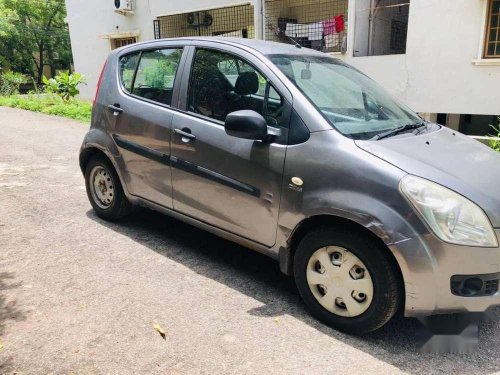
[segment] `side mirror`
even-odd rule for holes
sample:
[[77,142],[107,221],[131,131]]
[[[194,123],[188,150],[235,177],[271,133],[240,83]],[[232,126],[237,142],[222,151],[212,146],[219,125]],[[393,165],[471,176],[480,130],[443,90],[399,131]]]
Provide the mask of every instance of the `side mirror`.
[[256,140],[266,140],[269,138],[268,129],[265,119],[258,113],[252,110],[240,110],[228,114],[225,120],[225,132],[229,135],[240,138]]

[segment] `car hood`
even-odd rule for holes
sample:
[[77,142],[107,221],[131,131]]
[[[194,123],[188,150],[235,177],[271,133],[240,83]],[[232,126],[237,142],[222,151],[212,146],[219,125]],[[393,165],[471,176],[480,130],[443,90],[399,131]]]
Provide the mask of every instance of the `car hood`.
[[356,141],[357,146],[410,174],[431,180],[455,191],[468,198],[480,206],[487,214],[495,228],[500,228],[500,153],[494,151],[477,141],[458,132],[443,127],[436,131],[420,135],[408,134],[376,141]]

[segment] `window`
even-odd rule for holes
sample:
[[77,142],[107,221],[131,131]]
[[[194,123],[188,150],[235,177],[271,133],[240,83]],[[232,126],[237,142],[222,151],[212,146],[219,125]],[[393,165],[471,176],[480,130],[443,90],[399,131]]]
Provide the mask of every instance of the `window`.
[[301,46],[327,52],[345,52],[347,43],[348,0],[323,0],[319,1],[303,0],[264,0],[264,34],[266,40],[288,43],[297,43]]
[[418,116],[402,105],[396,102],[373,81],[358,71],[338,60],[328,57],[293,55],[270,55],[271,60],[296,86],[337,130],[348,137],[355,139],[369,139],[383,132],[396,129],[405,125],[421,124],[422,120]]
[[163,50],[144,51],[141,56],[133,86],[132,93],[138,96],[167,105],[171,104],[172,95],[175,77],[182,53],[182,49],[161,49]]
[[125,38],[117,38],[111,39],[111,41],[112,49],[116,49],[124,46],[136,43],[137,41],[136,37],[129,37]]
[[284,100],[263,75],[251,65],[234,55],[206,49],[197,49],[191,75],[189,95],[189,110],[196,113],[221,121],[225,120],[227,114],[239,110],[253,110],[261,114],[270,126],[279,126],[286,127],[283,114]]
[[134,53],[136,54],[127,55],[120,58],[120,64],[119,62],[120,70],[120,76],[123,87],[129,92],[132,90],[132,83],[134,74],[138,61],[139,57],[139,53]]
[[359,0],[355,3],[356,8],[355,27],[354,56],[372,56],[398,54],[402,54],[406,53],[406,48],[409,14],[410,0],[378,0],[374,1],[366,0]]
[[486,35],[485,58],[500,58],[500,0],[489,0],[488,9],[488,15]]
[[225,55],[228,59],[223,60],[218,63],[218,68],[224,75],[229,82],[235,87],[237,80],[241,73],[248,72],[250,73],[255,72],[258,78],[258,91],[254,94],[257,95],[264,96],[267,82],[265,78],[250,65],[243,61],[233,56],[229,55]]
[[[254,13],[254,6],[250,4],[238,5],[204,10],[158,17],[158,21],[155,25],[155,38],[168,38],[192,36],[219,36],[228,37],[255,38]],[[193,4],[200,4],[203,2],[193,2]]]

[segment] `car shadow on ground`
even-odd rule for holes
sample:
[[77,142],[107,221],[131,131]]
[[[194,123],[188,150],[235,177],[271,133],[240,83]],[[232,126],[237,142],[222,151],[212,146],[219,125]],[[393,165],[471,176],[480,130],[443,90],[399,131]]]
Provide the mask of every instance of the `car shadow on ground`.
[[[5,325],[8,320],[19,321],[26,319],[26,315],[17,305],[16,300],[8,299],[6,296],[7,291],[21,286],[22,283],[14,282],[14,274],[9,272],[0,272],[0,350],[4,350],[2,339],[5,329]],[[0,374],[6,374],[13,370],[13,357],[3,353],[0,353]]]
[[158,253],[195,271],[261,302],[262,306],[248,311],[252,316],[271,317],[290,315],[329,336],[394,366],[403,371],[414,373],[424,373],[455,370],[486,374],[500,371],[500,342],[497,338],[500,334],[500,309],[495,311],[493,320],[480,326],[480,341],[478,350],[468,355],[449,354],[443,356],[435,354],[419,354],[415,336],[421,328],[418,320],[405,318],[400,313],[383,328],[369,335],[353,336],[338,332],[319,322],[309,315],[301,301],[293,280],[280,272],[277,262],[265,256],[159,213],[145,209],[138,209],[130,216],[116,223],[105,222],[97,217],[92,210],[87,212],[88,217]]

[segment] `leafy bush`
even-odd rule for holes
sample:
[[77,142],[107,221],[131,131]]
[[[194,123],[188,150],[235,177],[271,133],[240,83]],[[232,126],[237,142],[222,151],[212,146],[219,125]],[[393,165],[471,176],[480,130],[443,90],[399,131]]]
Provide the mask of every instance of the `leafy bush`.
[[0,106],[14,107],[42,113],[65,117],[85,122],[90,122],[93,103],[74,99],[70,101],[63,101],[58,95],[44,94],[33,94],[31,95],[26,95],[0,96]]
[[78,86],[80,84],[85,83],[85,78],[82,74],[78,73],[61,72],[53,78],[47,79],[44,75],[42,79],[45,85],[46,91],[50,93],[54,93],[60,96],[64,101],[68,101],[79,93]]
[[5,95],[7,96],[19,93],[19,89],[21,85],[27,82],[27,77],[20,73],[8,71],[0,75],[0,95]]
[[[491,139],[493,140],[490,140],[490,147],[499,152],[500,152],[500,140],[495,139]],[[492,130],[493,129],[495,133],[493,136],[497,138],[500,138],[500,125],[499,125],[496,127],[492,125],[491,126]],[[500,123],[500,119],[499,117],[499,121]]]

